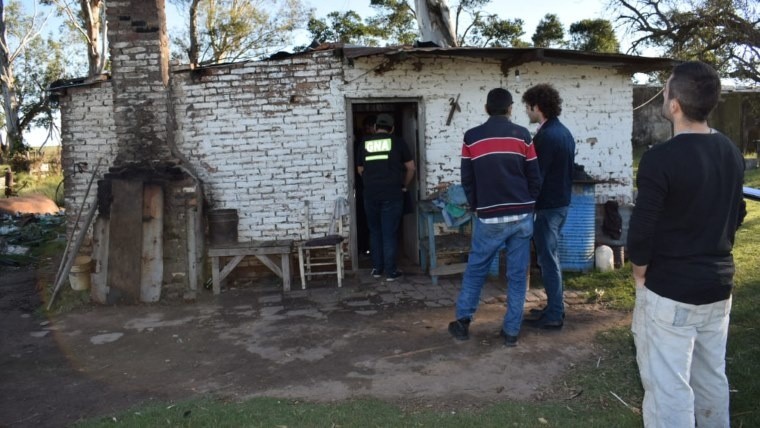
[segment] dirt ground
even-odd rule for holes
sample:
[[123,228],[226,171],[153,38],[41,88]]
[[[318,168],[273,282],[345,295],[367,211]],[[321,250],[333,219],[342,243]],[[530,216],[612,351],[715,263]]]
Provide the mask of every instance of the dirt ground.
[[565,328],[561,331],[545,331],[524,327],[517,348],[505,348],[497,335],[504,309],[498,280],[488,284],[468,342],[456,342],[445,331],[451,318],[459,281],[445,279],[435,286],[424,276],[409,277],[388,287],[366,279],[340,289],[328,285],[285,295],[274,286],[250,286],[224,289],[220,297],[204,291],[196,302],[129,306],[95,306],[49,319],[40,316],[35,271],[0,271],[0,426],[23,427],[65,426],[82,419],[113,414],[138,405],[160,403],[212,394],[230,399],[269,396],[315,401],[332,401],[371,396],[407,407],[461,410],[506,400],[532,400],[568,367],[586,359],[596,359],[592,340],[597,331],[627,322],[625,315],[582,304],[569,305]]

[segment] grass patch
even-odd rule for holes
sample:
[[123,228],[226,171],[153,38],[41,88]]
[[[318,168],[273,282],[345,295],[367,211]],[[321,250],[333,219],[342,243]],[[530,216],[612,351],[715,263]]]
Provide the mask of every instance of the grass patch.
[[600,303],[612,309],[623,310],[631,310],[635,301],[635,292],[633,285],[630,263],[626,263],[623,268],[607,272],[601,272],[595,271],[587,273],[575,273],[571,272],[563,273],[565,285],[566,289],[577,291],[586,291],[591,302]]
[[756,188],[760,188],[760,168],[751,169],[745,170],[745,178],[744,182],[745,186],[753,187]]
[[451,410],[445,412],[423,411],[403,411],[397,407],[377,400],[358,400],[334,404],[318,404],[268,398],[256,398],[240,403],[235,403],[212,399],[198,400],[179,403],[175,405],[158,405],[82,423],[76,426],[82,428],[115,426],[141,428],[147,426],[197,427],[414,427],[459,428],[465,426],[492,427],[537,427],[556,426],[585,428],[592,427],[640,427],[639,417],[631,413],[611,412],[598,406],[593,410],[577,404],[553,403],[535,405],[511,402],[502,403],[477,412]]

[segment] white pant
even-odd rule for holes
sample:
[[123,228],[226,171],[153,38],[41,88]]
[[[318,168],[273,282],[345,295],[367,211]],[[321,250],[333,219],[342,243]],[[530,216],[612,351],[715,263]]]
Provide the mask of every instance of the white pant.
[[632,327],[637,353],[637,360],[644,391],[644,398],[642,408],[645,427],[668,428],[695,427],[695,422],[699,428],[718,427],[729,427],[729,387],[725,372],[725,354],[731,304],[731,299],[704,305],[690,305],[665,298],[645,288],[637,288]]

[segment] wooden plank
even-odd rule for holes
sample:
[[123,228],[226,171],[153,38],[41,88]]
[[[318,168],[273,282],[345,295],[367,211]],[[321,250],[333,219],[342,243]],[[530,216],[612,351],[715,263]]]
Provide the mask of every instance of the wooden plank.
[[212,269],[212,280],[213,294],[216,295],[220,294],[220,283],[221,281],[219,277],[219,258],[220,257],[216,256],[211,257]]
[[107,282],[108,262],[109,220],[99,216],[96,220],[93,229],[93,252],[94,270],[91,275],[92,285],[90,296],[93,301],[101,304],[105,304],[107,300],[108,290]]
[[163,277],[163,216],[164,200],[161,186],[153,184],[145,184],[143,190],[142,260],[141,267],[140,301],[148,303],[154,303],[160,300]]
[[193,293],[197,292],[198,276],[197,246],[196,237],[196,232],[197,210],[193,207],[188,207],[186,211],[187,252],[188,274],[188,284],[189,290]]
[[208,251],[217,250],[249,249],[256,248],[288,247],[292,247],[293,240],[268,240],[264,241],[258,240],[241,242],[210,246]]
[[283,274],[280,268],[277,263],[271,259],[269,255],[256,255],[257,259],[258,259],[280,278],[282,278]]
[[108,253],[109,259],[108,268],[109,303],[138,303],[140,298],[142,245],[142,241],[143,193],[143,185],[141,181],[114,179],[112,183],[112,193],[115,197],[111,203],[109,233],[109,248]]
[[213,247],[208,249],[208,256],[225,256],[248,255],[280,254],[292,252],[292,244],[287,245],[267,246],[252,246],[242,247],[238,246],[230,247]]
[[228,262],[226,266],[222,269],[219,275],[220,281],[227,277],[245,256],[243,255],[238,255]]
[[289,292],[291,287],[291,276],[290,257],[290,253],[286,254],[282,254],[281,257],[282,275],[281,277],[283,281],[283,292]]

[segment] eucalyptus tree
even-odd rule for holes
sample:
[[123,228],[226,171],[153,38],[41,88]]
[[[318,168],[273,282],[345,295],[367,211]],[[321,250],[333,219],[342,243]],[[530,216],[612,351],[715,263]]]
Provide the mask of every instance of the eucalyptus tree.
[[308,19],[308,13],[301,0],[169,0],[187,15],[187,33],[171,40],[183,49],[191,64],[205,64],[240,61],[238,60],[261,58],[284,48],[291,42],[295,30],[305,27]]
[[61,43],[41,35],[52,12],[43,10],[42,5],[36,1],[32,4],[15,1],[0,0],[0,85],[2,85],[2,120],[6,133],[6,141],[2,142],[0,149],[3,158],[7,159],[17,153],[23,152],[27,149],[22,134],[33,125],[44,126],[52,122],[54,109],[47,90],[50,83],[62,77],[64,60],[63,47]]

